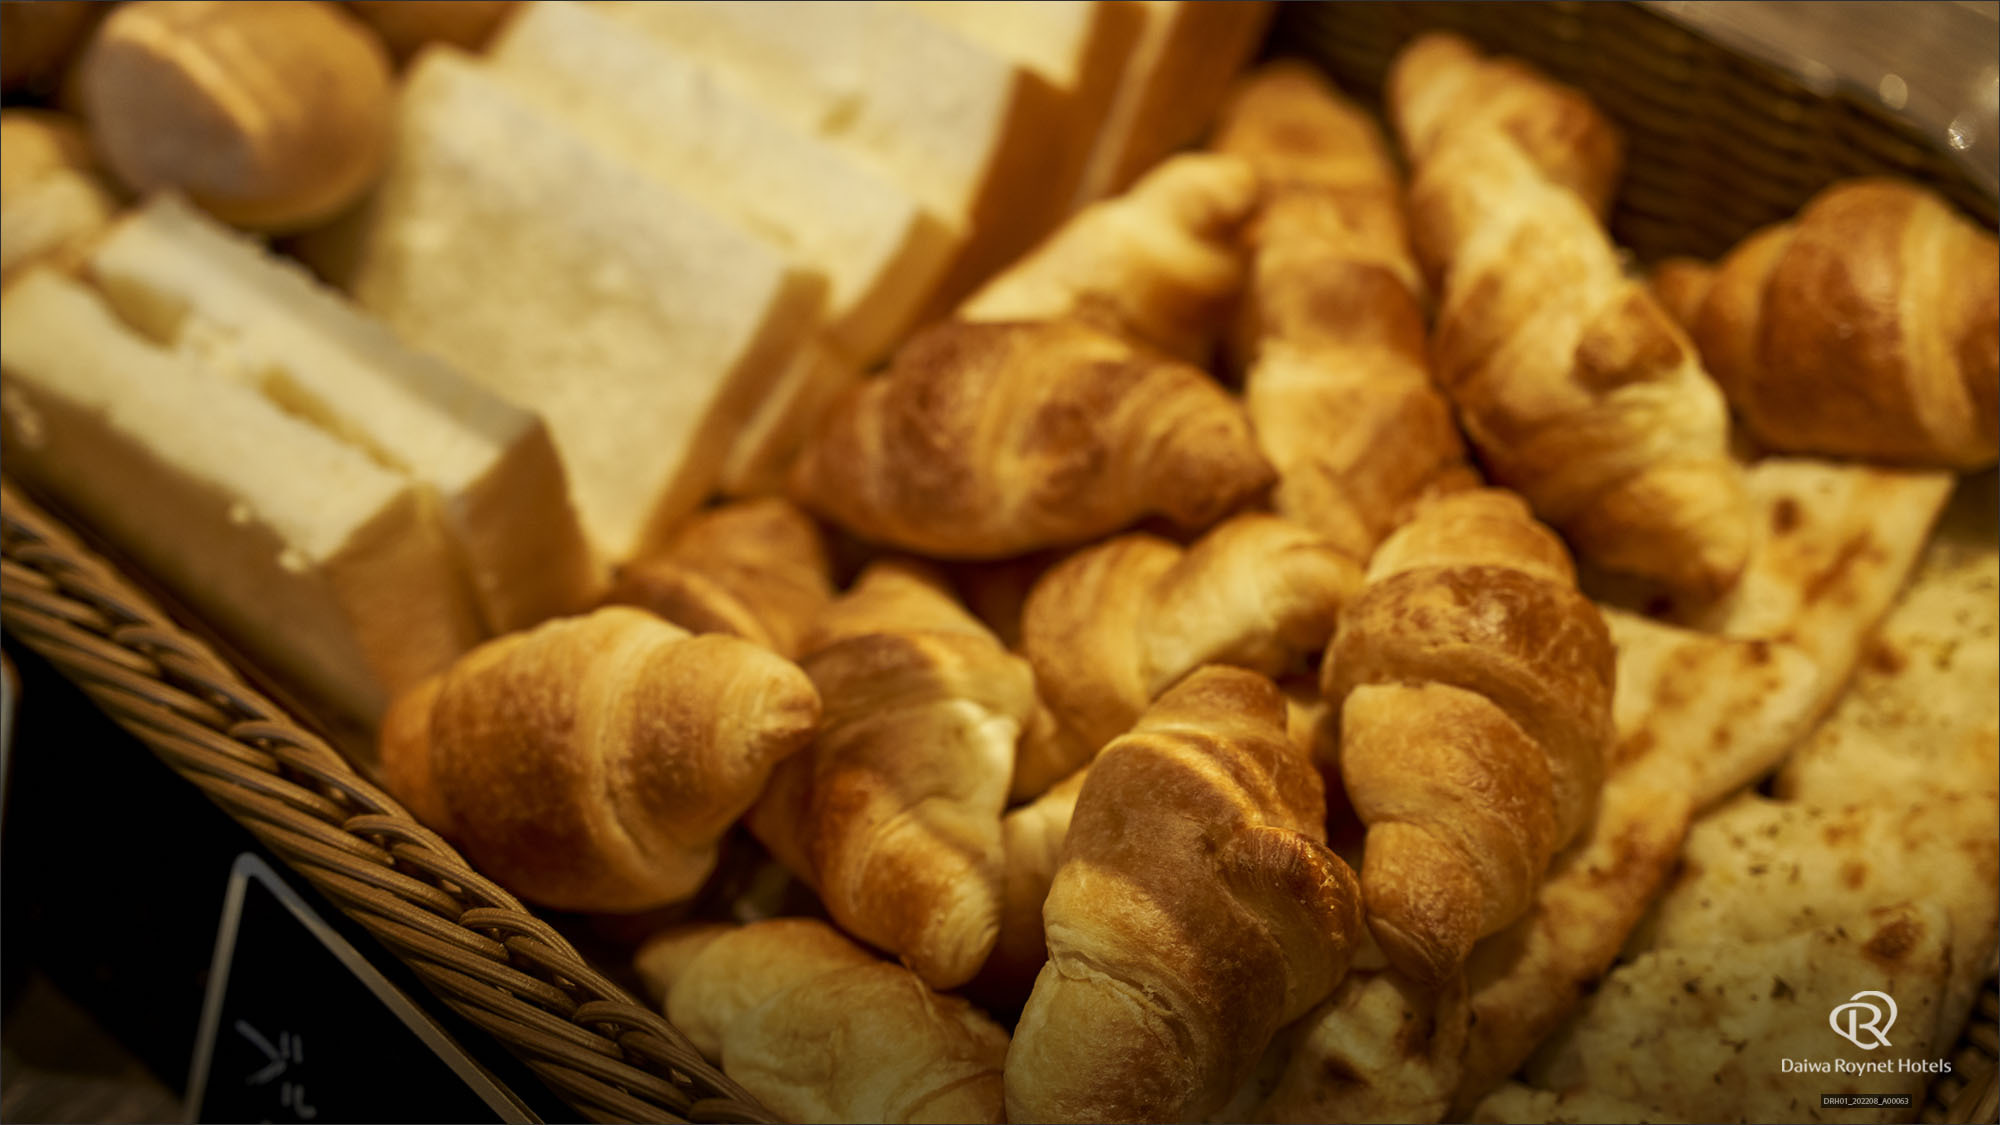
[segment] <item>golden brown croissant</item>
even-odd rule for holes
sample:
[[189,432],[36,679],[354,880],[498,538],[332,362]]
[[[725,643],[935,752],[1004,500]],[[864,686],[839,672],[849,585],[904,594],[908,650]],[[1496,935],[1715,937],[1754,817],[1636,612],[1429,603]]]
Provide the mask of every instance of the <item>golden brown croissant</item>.
[[641,606],[693,632],[728,634],[750,640],[792,659],[799,654],[805,628],[833,598],[829,557],[822,533],[810,518],[785,499],[771,497],[730,504],[699,515],[682,528],[660,553],[645,556],[623,567],[607,599],[611,603]]
[[1246,368],[1244,399],[1260,444],[1280,474],[1272,506],[1363,559],[1406,514],[1410,501],[1431,490],[1475,484],[1449,405],[1431,381],[1422,301],[1424,284],[1406,238],[1401,184],[1380,134],[1361,110],[1342,99],[1304,63],[1273,63],[1241,86],[1225,111],[1214,146],[1249,159],[1266,185],[1265,199],[1246,234],[1253,254],[1252,278],[1237,328],[1238,363]]
[[1933,193],[1912,183],[1861,179],[1834,185],[1810,201],[1794,220],[1755,233],[1725,257],[1703,287],[1686,264],[1672,266],[1663,281],[1686,291],[1687,325],[1709,369],[1752,434],[1771,450],[1974,470],[1993,465],[2000,450],[2000,244]]
[[1398,57],[1390,75],[1386,100],[1407,155],[1414,164],[1425,161],[1447,133],[1464,130],[1502,134],[1519,146],[1546,178],[1576,195],[1601,221],[1607,214],[1623,170],[1623,140],[1616,128],[1582,92],[1551,80],[1519,60],[1483,56],[1472,44],[1450,33],[1430,33],[1415,39]]
[[1202,528],[1262,494],[1274,479],[1239,405],[1200,370],[1153,355],[1075,321],[997,324],[946,322],[918,335],[901,350],[888,371],[845,396],[793,466],[792,494],[808,508],[867,539],[939,558],[999,558],[1091,540],[1156,513],[1189,530]]
[[1233,157],[1191,153],[1167,160],[1122,196],[1083,208],[1031,253],[987,283],[956,311],[960,319],[986,322],[1075,318],[1198,366],[1205,366],[1244,279],[1244,266],[1235,235],[1256,202],[1257,183],[1249,168]]
[[798,1122],[1002,1122],[1002,1067],[1008,1047],[1008,1033],[962,999],[934,993],[911,971],[877,959],[820,921],[785,917],[739,927],[717,926],[665,933],[639,950],[636,967],[654,991],[665,993],[665,1014],[703,1053],[782,1119]]
[[1430,501],[1376,553],[1365,591],[1345,608],[1323,668],[1323,697],[1338,710],[1339,771],[1351,803],[1368,828],[1362,875],[1371,931],[1394,966],[1415,980],[1436,985],[1458,971],[1475,940],[1504,926],[1528,908],[1552,854],[1576,834],[1594,806],[1611,729],[1614,649],[1600,613],[1578,590],[1561,541],[1532,519],[1517,496],[1485,489]]
[[824,722],[810,750],[781,765],[750,817],[751,828],[777,856],[818,891],[830,914],[848,932],[901,958],[933,987],[953,988],[968,982],[986,960],[999,931],[1003,891],[1002,817],[1018,738],[1036,703],[1033,673],[945,593],[936,577],[905,563],[877,563],[822,618],[802,664],[824,699]]
[[1004,1077],[1010,1121],[1180,1121],[1200,1118],[1220,1108],[1247,1076],[1277,1029],[1327,997],[1344,974],[1361,925],[1354,874],[1323,844],[1324,799],[1318,776],[1286,736],[1284,699],[1269,679],[1241,669],[1208,666],[1193,673],[1157,701],[1138,726],[1099,755],[1082,787],[1044,914],[1050,961],[1041,971],[1016,1030]]
[[1331,635],[1341,606],[1361,585],[1360,563],[1327,540],[1297,524],[1268,514],[1248,513],[1225,521],[1186,549],[1144,532],[1125,535],[1076,553],[1049,571],[1031,593],[1023,613],[1021,650],[1033,666],[1045,711],[1022,741],[1013,786],[1016,799],[1029,798],[1088,763],[1098,749],[1130,727],[1160,693],[1200,664],[1229,664],[1276,677],[1320,650]]
[[718,839],[761,792],[773,766],[808,743],[821,712],[818,697],[805,673],[767,650],[731,636],[695,636],[636,608],[608,606],[584,617],[560,619],[488,642],[396,701],[384,721],[380,745],[386,786],[427,824],[454,840],[478,867],[523,897],[559,909],[626,913],[658,907],[692,896],[715,865]]
[[[1729,457],[1727,408],[1690,344],[1642,283],[1625,279],[1616,250],[1584,199],[1545,169],[1549,155],[1524,145],[1515,126],[1477,114],[1432,120],[1433,86],[1451,83],[1454,66],[1491,65],[1462,59],[1443,66],[1426,38],[1400,56],[1390,80],[1391,108],[1416,165],[1410,196],[1412,234],[1428,265],[1442,268],[1443,298],[1434,341],[1435,372],[1494,482],[1516,489],[1589,560],[1603,568],[1652,579],[1698,601],[1727,591],[1745,564],[1751,511],[1736,467]],[[1541,82],[1524,68],[1508,68],[1509,82]],[[1526,132],[1537,139],[1567,135],[1554,127]]]

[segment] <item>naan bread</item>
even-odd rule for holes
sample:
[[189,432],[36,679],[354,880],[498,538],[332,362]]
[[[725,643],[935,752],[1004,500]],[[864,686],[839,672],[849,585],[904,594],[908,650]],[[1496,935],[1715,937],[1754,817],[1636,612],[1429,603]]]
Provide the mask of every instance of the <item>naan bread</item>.
[[1691,803],[1685,791],[1655,786],[1639,771],[1627,769],[1606,782],[1595,821],[1580,841],[1554,862],[1529,915],[1474,948],[1466,969],[1473,1019],[1451,1117],[1459,1120],[1493,1085],[1512,1073],[1547,1035],[1571,1014],[1612,965],[1625,938],[1644,913],[1672,869],[1691,815]]
[[1773,457],[1754,463],[1745,471],[1746,486],[1760,515],[1749,564],[1731,594],[1718,604],[1684,615],[1681,622],[1700,631],[1797,645],[1820,666],[1830,692],[1838,690],[1854,666],[1861,648],[1908,579],[1951,492],[1956,479],[1946,472],[1906,471],[1856,463]]
[[1613,766],[1630,761],[1660,786],[1686,791],[1697,809],[1707,807],[1771,771],[1819,717],[1833,694],[1817,663],[1797,644],[1699,633],[1609,608],[1603,613],[1617,647],[1618,677],[1613,710],[1618,739],[1613,751]]
[[[1786,1072],[1785,1060],[1890,1063],[1937,1058],[1939,1009],[1951,968],[1948,918],[1936,905],[1907,903],[1851,915],[1811,930],[1758,942],[1721,941],[1649,952],[1614,971],[1561,1038],[1551,1043],[1527,1074],[1533,1086],[1559,1096],[1531,1103],[1534,1109],[1576,1119],[1580,1107],[1567,1104],[1569,1091],[1587,1091],[1600,1111],[1605,1098],[1627,1103],[1652,1120],[1724,1122],[1807,1121],[1867,1122],[1907,1119],[1909,1110],[1820,1107],[1822,1094],[1904,1094],[1920,1105],[1929,1076],[1919,1072],[1877,1074]],[[1865,1051],[1835,1035],[1828,1023],[1832,1010],[1868,989],[1892,995],[1899,1009],[1885,1047]],[[1517,1094],[1480,1112],[1494,1114],[1522,1101]]]

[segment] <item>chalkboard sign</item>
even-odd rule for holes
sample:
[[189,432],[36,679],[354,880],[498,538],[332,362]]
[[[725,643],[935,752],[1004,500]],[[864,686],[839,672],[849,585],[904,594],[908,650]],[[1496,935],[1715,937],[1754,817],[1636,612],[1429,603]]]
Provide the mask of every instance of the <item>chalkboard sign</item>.
[[430,1017],[319,916],[262,858],[244,852],[232,866],[188,1088],[191,1122],[532,1122],[541,1120],[471,1057]]

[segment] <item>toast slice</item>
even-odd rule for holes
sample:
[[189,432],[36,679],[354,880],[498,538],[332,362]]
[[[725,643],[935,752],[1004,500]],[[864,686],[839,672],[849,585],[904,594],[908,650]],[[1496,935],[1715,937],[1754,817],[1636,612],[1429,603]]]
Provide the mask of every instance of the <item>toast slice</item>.
[[0,302],[0,428],[8,472],[52,495],[251,656],[337,718],[370,731],[393,694],[442,669],[480,638],[477,617],[448,546],[412,483],[233,379],[211,371],[193,354],[158,347],[130,328],[84,283],[43,268],[20,277]]
[[464,567],[487,632],[502,634],[587,607],[600,582],[570,501],[566,477],[542,420],[463,376],[438,359],[408,350],[378,323],[286,263],[171,197],[161,197],[119,223],[85,262],[86,273],[124,319],[161,347],[202,354],[210,369],[253,387],[286,410],[428,489],[435,512]]
[[970,234],[933,297],[931,310],[947,309],[988,273],[1017,254],[1053,225],[1067,201],[1052,190],[1059,155],[1047,142],[1062,129],[1063,94],[1024,66],[900,5],[731,0],[660,4],[625,0],[595,0],[595,5],[637,31],[671,43],[713,65],[724,79],[796,124],[865,158],[947,221],[963,225]]
[[770,385],[818,323],[826,283],[773,244],[711,212],[578,135],[453,49],[438,47],[421,54],[406,77],[389,168],[355,234],[348,281],[356,298],[416,346],[436,353],[499,394],[543,414],[562,457],[587,538],[603,559],[620,563],[666,537],[711,491],[736,435]]
[[823,138],[804,130],[722,83],[703,60],[662,40],[634,35],[615,19],[570,0],[545,0],[525,7],[488,51],[489,66],[501,81],[552,110],[569,125],[715,213],[763,234],[827,277],[829,285],[825,330],[833,347],[871,364],[907,331],[964,233],[927,209],[915,196]]
[[1201,0],[1125,0],[1140,10],[1142,25],[1095,150],[1089,159],[1075,206],[1120,193],[1148,169],[1179,148],[1198,139],[1212,121],[1232,80],[1256,51],[1276,7],[1265,0],[1236,0],[1224,3]]
[[1036,3],[1018,3],[1013,0],[902,0],[922,14],[969,39],[1023,65],[1061,92],[1065,100],[1060,132],[1045,139],[1044,144],[1059,149],[1058,171],[1049,182],[1061,200],[1074,196],[1087,161],[1108,114],[1144,19],[1140,5],[1122,0],[1046,0]]

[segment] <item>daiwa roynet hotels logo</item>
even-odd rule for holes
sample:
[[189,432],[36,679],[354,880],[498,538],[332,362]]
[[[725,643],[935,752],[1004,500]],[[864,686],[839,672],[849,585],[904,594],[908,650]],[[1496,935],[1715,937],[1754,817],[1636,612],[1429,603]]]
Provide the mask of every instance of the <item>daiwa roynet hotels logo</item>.
[[[1827,1020],[1832,1032],[1865,1052],[1894,1047],[1889,1036],[1899,1013],[1894,999],[1883,991],[1863,990],[1831,1009]],[[1904,1057],[1863,1060],[1835,1057],[1831,1059],[1782,1059],[1781,1068],[1784,1073],[1804,1073],[1853,1075],[1948,1074],[1952,1069],[1949,1060]]]

